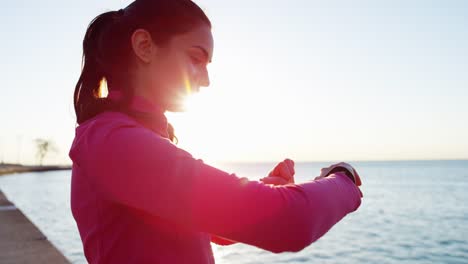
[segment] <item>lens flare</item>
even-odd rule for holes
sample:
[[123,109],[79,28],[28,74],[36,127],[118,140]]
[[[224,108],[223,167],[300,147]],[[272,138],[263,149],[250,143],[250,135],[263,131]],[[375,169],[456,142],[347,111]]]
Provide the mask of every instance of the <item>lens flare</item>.
[[186,76],[184,79],[184,83],[185,87],[186,95],[189,96],[192,94],[192,89],[190,81],[188,77]]
[[94,95],[98,98],[103,98],[107,97],[108,93],[108,90],[107,81],[105,77],[103,77],[100,82],[99,87],[97,92],[98,93]]
[[185,72],[183,73],[184,83],[184,88],[185,94],[183,95],[183,99],[182,106],[185,112],[186,111],[190,109],[192,104],[191,99],[193,94],[192,85],[189,76],[187,72]]

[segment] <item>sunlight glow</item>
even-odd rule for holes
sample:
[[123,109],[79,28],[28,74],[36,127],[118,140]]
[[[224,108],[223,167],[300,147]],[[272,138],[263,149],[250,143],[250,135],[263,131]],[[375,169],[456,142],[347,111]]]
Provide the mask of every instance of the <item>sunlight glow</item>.
[[[291,147],[286,145],[290,143],[294,132],[294,123],[298,123],[295,118],[286,116],[287,112],[278,104],[287,97],[271,93],[267,97],[260,91],[249,91],[250,98],[244,92],[226,89],[220,90],[206,88],[197,93],[193,93],[185,98],[184,103],[185,113],[167,113],[169,121],[174,125],[176,135],[180,140],[178,145],[207,162],[213,162],[235,160],[254,160],[271,159],[272,155],[281,158],[287,154],[284,150]],[[278,120],[281,124],[285,121],[292,122],[287,126],[278,126]],[[271,145],[276,145],[276,153],[271,152]],[[290,109],[295,109],[292,103],[284,107]]]
[[190,81],[188,77],[185,77],[184,80],[185,89],[187,98],[190,97],[191,93],[192,93],[192,89]]
[[106,98],[108,94],[108,89],[107,82],[106,78],[102,78],[100,82],[100,84],[98,90],[97,97],[100,98]]

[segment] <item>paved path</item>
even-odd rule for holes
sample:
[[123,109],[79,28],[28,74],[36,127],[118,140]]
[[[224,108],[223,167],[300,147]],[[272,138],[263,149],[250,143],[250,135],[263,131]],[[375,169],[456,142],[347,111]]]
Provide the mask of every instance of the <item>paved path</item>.
[[41,263],[48,263],[52,264],[59,263],[70,263],[50,242],[29,219],[8,200],[0,190],[0,263],[4,264]]

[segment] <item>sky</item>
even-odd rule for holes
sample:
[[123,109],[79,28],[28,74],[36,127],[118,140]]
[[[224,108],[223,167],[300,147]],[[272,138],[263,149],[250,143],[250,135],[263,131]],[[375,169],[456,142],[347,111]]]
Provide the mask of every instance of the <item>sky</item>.
[[[197,2],[212,20],[215,43],[213,61],[209,68],[211,85],[192,97],[186,113],[166,113],[179,139],[179,146],[205,161],[245,161],[249,162],[278,161],[288,158],[298,161],[335,161],[431,159],[468,159],[468,1],[340,1],[292,0],[288,1],[244,0],[233,1],[201,0]],[[36,162],[34,139],[43,138],[53,141],[58,151],[47,156],[44,162],[50,164],[71,164],[68,153],[75,134],[75,116],[73,106],[73,91],[81,69],[82,40],[89,23],[97,14],[126,7],[132,1],[66,1],[50,0],[42,1],[22,0],[3,2],[0,20],[1,45],[0,148],[0,161],[32,164]]]

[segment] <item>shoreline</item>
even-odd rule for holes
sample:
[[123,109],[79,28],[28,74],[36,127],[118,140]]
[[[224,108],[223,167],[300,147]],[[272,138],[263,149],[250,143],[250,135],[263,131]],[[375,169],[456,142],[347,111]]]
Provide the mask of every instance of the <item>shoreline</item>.
[[0,258],[4,264],[12,263],[58,263],[69,264],[70,262],[48,239],[28,217],[27,217],[11,202],[7,198],[0,189],[0,226],[5,228],[0,228]]
[[43,166],[29,165],[14,164],[2,163],[4,164],[0,164],[0,176],[8,175],[12,174],[28,172],[41,172],[50,171],[65,170],[69,170],[73,167],[70,165],[47,165]]
[[[70,262],[58,248],[50,242],[46,236],[42,232],[28,217],[7,198],[0,189],[0,226],[9,227],[0,229],[0,258],[3,263],[60,263],[69,264]],[[53,165],[41,166],[0,163],[0,177],[19,173],[32,172],[41,172],[61,170],[68,170],[72,167],[68,165]]]

